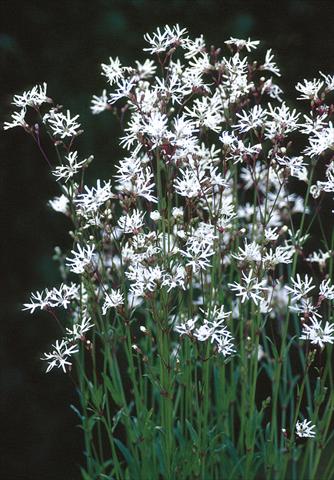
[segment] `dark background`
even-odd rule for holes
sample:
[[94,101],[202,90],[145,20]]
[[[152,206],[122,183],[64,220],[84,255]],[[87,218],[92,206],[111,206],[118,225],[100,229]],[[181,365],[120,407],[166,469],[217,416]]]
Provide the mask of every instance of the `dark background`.
[[[194,36],[203,33],[210,44],[220,46],[230,36],[263,40],[263,49],[272,47],[282,71],[281,85],[290,95],[294,95],[294,85],[299,79],[316,77],[318,70],[334,74],[334,1],[282,0],[219,1],[199,0],[158,1],[138,0],[109,1],[105,0],[76,0],[10,1],[0,0],[0,123],[9,119],[11,96],[45,80],[48,84],[48,94],[57,102],[80,114],[85,133],[80,140],[79,150],[86,155],[95,153],[95,161],[91,169],[91,181],[98,177],[107,178],[121,154],[117,148],[118,127],[107,113],[93,118],[89,111],[91,94],[99,94],[105,85],[100,73],[100,62],[107,62],[109,56],[119,56],[124,65],[142,57],[143,34],[167,23],[181,23]],[[66,249],[70,244],[66,219],[46,208],[47,201],[58,193],[56,185],[31,139],[19,128],[0,133],[0,314],[1,318],[0,363],[1,376],[0,391],[1,426],[0,433],[0,478],[4,480],[74,480],[79,478],[78,465],[83,462],[81,435],[76,416],[68,405],[77,403],[77,396],[69,377],[57,372],[45,375],[40,356],[59,335],[58,329],[46,314],[28,315],[21,311],[21,304],[28,300],[29,292],[59,283],[57,267],[51,260],[56,244]]]

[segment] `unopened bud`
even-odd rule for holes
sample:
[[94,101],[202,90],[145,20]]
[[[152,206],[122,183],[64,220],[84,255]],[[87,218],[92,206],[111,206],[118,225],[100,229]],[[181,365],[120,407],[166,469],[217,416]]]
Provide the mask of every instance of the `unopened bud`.
[[150,213],[150,218],[154,221],[158,221],[161,217],[160,213],[158,212],[160,211],[155,210]]

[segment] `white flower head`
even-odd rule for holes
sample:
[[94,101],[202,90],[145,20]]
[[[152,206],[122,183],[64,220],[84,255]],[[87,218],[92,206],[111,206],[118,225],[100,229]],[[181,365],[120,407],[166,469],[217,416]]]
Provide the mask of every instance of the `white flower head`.
[[50,103],[51,99],[46,96],[47,85],[44,81],[43,85],[38,85],[34,86],[31,90],[23,92],[23,95],[14,95],[12,104],[20,108],[33,107],[38,107],[44,103]]
[[114,83],[123,78],[124,72],[124,70],[118,57],[114,58],[113,60],[110,56],[109,60],[109,64],[103,64],[101,65],[102,69],[102,75],[106,76],[110,85],[114,84]]
[[224,42],[226,45],[230,45],[234,46],[239,50],[243,49],[244,47],[249,53],[252,49],[256,49],[257,47],[260,43],[260,41],[255,40],[251,40],[249,37],[247,40],[230,37],[230,39]]
[[237,292],[236,296],[240,297],[241,303],[244,303],[246,300],[251,299],[255,305],[259,305],[263,299],[263,293],[268,289],[264,285],[264,280],[258,281],[257,277],[253,277],[253,270],[251,269],[248,274],[248,275],[244,272],[242,272],[242,278],[241,283],[235,282],[232,284],[229,283],[228,285],[233,291]]
[[26,110],[24,106],[19,112],[15,112],[11,115],[12,121],[10,122],[4,122],[3,129],[6,130],[17,127],[28,128],[29,126],[26,122],[25,120]]
[[184,335],[190,336],[195,328],[196,326],[197,318],[192,318],[183,323],[181,323],[177,325],[174,327],[175,331],[181,335],[181,336]]
[[313,315],[310,320],[312,322],[309,324],[304,323],[302,331],[301,339],[310,341],[311,344],[318,345],[323,350],[325,343],[333,344],[334,340],[334,324],[331,324],[327,321],[323,327],[321,324],[321,320],[319,320]]
[[260,69],[262,70],[269,71],[277,76],[281,76],[280,71],[276,63],[276,62],[273,61],[274,57],[274,56],[271,49],[270,49],[266,51],[265,62],[261,65]]
[[180,44],[185,41],[184,37],[187,32],[186,28],[180,28],[178,24],[171,27],[167,25],[162,29],[159,28],[151,35],[147,33],[144,35],[144,39],[150,44],[150,47],[144,48],[144,51],[148,51],[152,54],[157,53],[161,53],[165,51],[173,46]]
[[66,333],[69,338],[73,341],[75,341],[80,340],[84,338],[86,333],[94,327],[93,323],[91,323],[90,319],[87,315],[83,315],[80,322],[74,323],[72,327],[73,328],[66,328]]
[[69,137],[74,137],[78,135],[80,130],[81,125],[77,121],[80,115],[76,115],[72,118],[69,110],[67,110],[66,115],[61,112],[52,111],[51,113],[44,116],[44,121],[48,123],[53,133],[53,135],[58,136],[62,139]]
[[306,419],[301,422],[297,420],[296,427],[296,434],[298,437],[305,438],[311,438],[315,437],[316,433],[314,432],[315,426],[316,425],[312,425],[311,421],[307,421]]
[[100,207],[102,207],[112,196],[111,187],[111,183],[110,181],[102,183],[99,179],[97,182],[96,187],[89,188],[86,184],[84,188],[84,192],[76,196],[75,203],[78,211],[83,217],[87,218],[91,214],[97,213]]
[[66,264],[70,269],[73,273],[80,274],[84,273],[85,271],[90,270],[94,267],[93,261],[95,252],[95,244],[84,246],[83,247],[79,244],[77,244],[77,251],[72,249],[73,258],[66,258],[67,262]]
[[313,278],[308,276],[306,274],[303,281],[299,273],[296,276],[296,280],[292,278],[291,280],[292,286],[287,286],[285,287],[291,295],[292,301],[297,301],[303,298],[303,297],[307,297],[310,292],[315,288],[315,285],[311,284],[313,283]]
[[69,211],[69,200],[67,196],[63,194],[60,196],[56,197],[48,202],[48,204],[51,208],[57,212],[67,215]]
[[107,311],[111,308],[116,308],[124,304],[124,297],[120,290],[113,290],[109,291],[105,291],[105,300],[103,305],[102,308],[103,315],[106,315]]
[[295,87],[297,91],[301,93],[301,96],[297,98],[300,100],[314,100],[318,98],[319,90],[323,87],[324,83],[324,82],[319,79],[314,79],[311,81],[304,79],[303,83],[299,82]]
[[48,361],[48,366],[46,371],[47,373],[54,368],[62,368],[65,374],[67,370],[73,363],[69,360],[71,356],[79,351],[78,345],[71,345],[67,340],[61,340],[61,343],[57,340],[55,344],[51,346],[55,349],[48,353],[44,353],[44,357],[40,359]]
[[267,111],[262,108],[261,105],[256,105],[248,111],[243,110],[241,113],[237,113],[238,121],[237,125],[233,125],[233,129],[234,128],[241,133],[245,133],[249,131],[263,126],[267,117]]
[[87,162],[87,160],[78,161],[78,151],[74,151],[69,153],[66,157],[65,155],[66,164],[57,167],[53,172],[54,175],[58,181],[63,180],[65,181],[65,183],[69,180],[83,168]]
[[102,92],[101,96],[94,95],[92,98],[91,103],[90,109],[93,114],[98,114],[106,110],[110,109],[110,106],[108,102],[108,98],[107,93],[105,88]]
[[144,213],[143,213],[138,210],[134,210],[131,214],[127,214],[120,217],[118,223],[119,228],[125,233],[131,233],[135,234],[139,232],[144,224]]

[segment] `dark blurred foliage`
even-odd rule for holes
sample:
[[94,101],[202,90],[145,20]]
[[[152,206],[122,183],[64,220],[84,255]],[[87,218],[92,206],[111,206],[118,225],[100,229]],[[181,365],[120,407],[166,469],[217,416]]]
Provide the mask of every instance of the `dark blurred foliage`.
[[[96,117],[89,115],[90,96],[103,90],[104,82],[100,74],[100,63],[117,54],[125,64],[142,58],[143,34],[167,23],[178,23],[187,27],[192,35],[204,34],[210,44],[221,46],[229,36],[246,37],[263,40],[263,48],[273,48],[283,73],[281,84],[289,94],[294,95],[294,84],[303,78],[313,78],[319,70],[334,74],[333,1],[283,0],[221,1],[199,0],[121,0],[57,0],[0,0],[0,118],[3,122],[9,118],[11,95],[47,80],[49,96],[79,114],[86,133],[80,139],[80,151],[85,154],[95,153],[95,165],[91,169],[91,179],[109,176],[120,154],[117,144],[119,130],[116,124],[107,114]],[[58,328],[46,314],[30,316],[21,312],[21,303],[28,299],[29,292],[59,282],[56,265],[51,260],[55,246],[70,247],[67,221],[60,215],[49,211],[45,203],[57,193],[57,187],[31,139],[18,129],[0,135],[0,218],[1,286],[0,290],[1,334],[0,352],[1,368],[1,455],[0,478],[6,480],[72,480],[79,478],[78,464],[83,463],[81,435],[77,419],[69,405],[78,403],[76,392],[68,376],[52,373],[45,375],[39,357],[59,335]]]

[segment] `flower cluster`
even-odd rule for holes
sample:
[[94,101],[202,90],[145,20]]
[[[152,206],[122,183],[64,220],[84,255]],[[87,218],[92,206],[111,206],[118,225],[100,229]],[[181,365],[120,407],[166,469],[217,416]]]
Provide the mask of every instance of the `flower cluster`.
[[181,335],[187,335],[196,338],[199,342],[204,342],[208,340],[216,346],[218,352],[225,356],[229,356],[236,352],[233,343],[233,338],[226,325],[226,320],[230,317],[232,312],[224,312],[224,305],[219,308],[215,305],[211,313],[208,311],[204,312],[204,322],[198,327],[196,328],[197,318],[188,320],[181,324],[175,326],[175,330]]
[[306,274],[303,280],[297,272],[296,280],[291,279],[291,286],[286,286],[286,290],[290,292],[292,305],[290,308],[302,316],[302,334],[300,338],[304,340],[309,340],[312,344],[317,345],[321,348],[324,348],[325,343],[334,343],[334,324],[327,321],[323,323],[321,308],[324,301],[329,302],[334,301],[334,288],[329,279],[322,281],[319,286],[315,302],[311,295],[316,287],[313,282],[313,279]]
[[[203,342],[219,369],[231,357],[242,359],[241,373],[230,377],[242,380],[247,362],[251,363],[249,381],[254,383],[258,362],[266,362],[266,371],[278,382],[282,373],[273,374],[276,337],[281,336],[283,347],[289,339],[289,318],[293,315],[298,325],[298,340],[291,334],[291,345],[303,340],[321,348],[334,341],[334,325],[329,307],[334,298],[334,288],[329,278],[333,255],[331,250],[310,252],[305,223],[316,214],[322,197],[334,193],[334,162],[331,153],[334,148],[333,105],[329,102],[334,88],[334,77],[320,73],[321,78],[297,83],[298,99],[310,103],[310,114],[301,114],[282,99],[283,92],[274,78],[281,75],[270,49],[257,61],[252,54],[259,46],[259,41],[231,38],[225,42],[225,50],[208,48],[202,36],[191,40],[185,28],[174,25],[144,36],[147,46],[143,49],[152,57],[125,67],[117,56],[101,66],[108,85],[101,96],[93,95],[91,107],[93,115],[112,110],[124,127],[120,142],[125,154],[116,167],[114,178],[88,186],[83,183],[83,173],[94,157],[82,158],[75,145],[81,130],[77,114],[65,113],[46,96],[46,83],[14,97],[13,103],[18,109],[3,128],[22,127],[41,145],[40,129],[45,128],[57,150],[57,160],[50,162],[52,172],[61,188],[61,195],[49,202],[52,208],[69,216],[73,223],[73,248],[62,260],[64,283],[58,288],[34,293],[24,308],[32,313],[37,309],[51,312],[58,307],[67,309],[75,320],[65,331],[65,335],[44,358],[48,363],[47,372],[56,366],[66,372],[71,365],[71,356],[79,351],[88,331],[95,330],[103,341],[123,344],[125,337],[132,348],[127,354],[131,366],[133,350],[146,366],[151,361],[153,366],[147,375],[155,384],[155,371],[164,371],[159,386],[165,399],[172,397],[170,375],[178,383],[178,373],[189,364],[189,348],[200,362]],[[314,426],[305,420],[295,425],[297,437],[314,437]],[[319,156],[326,159],[325,179],[314,181],[315,164]],[[27,108],[40,112],[38,128],[27,123]],[[147,322],[135,334],[131,328],[139,317]],[[290,186],[297,183],[306,194],[295,193]],[[321,276],[312,273],[317,265]]]

